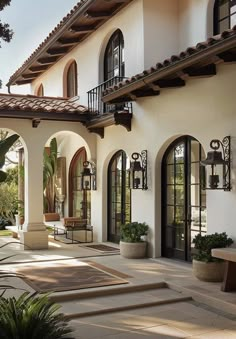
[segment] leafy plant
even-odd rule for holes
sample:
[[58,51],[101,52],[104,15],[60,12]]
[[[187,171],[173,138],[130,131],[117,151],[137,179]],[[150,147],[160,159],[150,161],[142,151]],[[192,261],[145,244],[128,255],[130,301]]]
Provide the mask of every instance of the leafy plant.
[[14,222],[14,214],[16,213],[17,207],[16,203],[18,196],[17,187],[14,183],[8,184],[5,181],[4,183],[0,183],[0,216],[5,219],[9,219],[13,225]]
[[[0,284],[0,290],[3,291],[0,296],[0,339],[26,339],[30,338],[39,339],[63,339],[75,338],[71,336],[72,330],[68,325],[69,320],[61,313],[58,313],[60,306],[50,300],[49,294],[39,294],[37,293],[31,294],[25,291],[20,297],[5,297],[3,296],[6,290],[16,290],[14,286]],[[16,277],[21,278],[25,276],[17,273],[1,270],[0,278]],[[11,255],[0,259],[0,262],[13,256],[15,255]],[[0,248],[4,247],[15,242],[10,242],[0,246]]]
[[135,222],[131,222],[120,226],[120,232],[121,240],[125,242],[132,242],[130,243],[137,242],[141,242],[143,241],[141,237],[144,236],[146,236],[148,233],[149,226],[144,222],[143,223]]
[[15,297],[4,298],[3,296],[0,300],[0,331],[2,339],[17,339],[15,338],[24,339],[28,338],[41,339],[49,339],[74,338],[69,334],[73,331],[68,326],[68,321],[63,314],[57,312],[60,306],[51,301],[48,294],[42,295],[32,295],[28,292],[24,292],[17,300]]
[[[5,162],[5,158],[6,154],[19,137],[19,135],[15,134],[12,135],[0,141],[0,168],[2,168],[4,166]],[[0,182],[4,182],[6,180],[7,176],[6,172],[0,170]]]
[[209,262],[213,262],[222,261],[221,259],[215,258],[211,256],[211,250],[214,248],[223,248],[228,247],[233,244],[233,240],[227,236],[226,232],[222,232],[224,233],[216,233],[208,235],[203,235],[199,234],[194,237],[193,242],[195,250],[198,250],[193,255],[193,259],[200,261]]
[[55,195],[56,197],[55,188],[56,173],[57,167],[57,142],[56,138],[53,138],[50,143],[50,148],[48,152],[45,148],[44,153],[44,159],[43,174],[44,196],[44,213],[49,212],[55,212]]
[[1,216],[0,217],[0,230],[5,230],[5,226],[9,226],[12,225],[11,219],[10,221],[8,218]]

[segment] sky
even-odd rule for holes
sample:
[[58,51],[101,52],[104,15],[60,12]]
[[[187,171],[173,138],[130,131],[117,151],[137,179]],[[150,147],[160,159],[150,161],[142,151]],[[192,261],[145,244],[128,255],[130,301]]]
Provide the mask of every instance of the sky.
[[[7,93],[7,89],[6,84],[13,73],[17,70],[54,28],[60,21],[63,17],[67,15],[70,11],[80,0],[11,0],[10,6],[5,7],[3,11],[0,12],[0,20],[4,23],[8,23],[10,27],[14,31],[14,35],[10,43],[1,42],[0,55],[0,78],[3,83],[0,93]],[[11,92],[14,93],[25,94],[30,93],[29,85],[19,86],[11,86]]]

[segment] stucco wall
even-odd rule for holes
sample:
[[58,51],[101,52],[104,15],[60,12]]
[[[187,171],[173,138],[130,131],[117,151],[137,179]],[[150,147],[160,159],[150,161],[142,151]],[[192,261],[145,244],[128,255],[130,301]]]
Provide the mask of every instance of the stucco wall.
[[122,32],[124,37],[125,51],[125,76],[131,76],[144,69],[143,50],[143,23],[142,0],[138,0],[133,2],[115,16],[96,31],[86,40],[76,47],[66,56],[41,76],[35,80],[32,86],[32,93],[34,93],[39,83],[43,82],[45,95],[62,96],[63,91],[62,87],[63,71],[66,65],[70,60],[75,59],[78,66],[78,84],[80,100],[82,104],[87,105],[87,92],[103,81],[102,75],[103,71],[103,59],[105,48],[112,33],[119,28]]
[[213,34],[213,0],[179,0],[179,51],[185,50],[188,47],[196,45],[199,42],[204,41]]
[[[162,157],[168,145],[177,137],[186,134],[195,137],[202,145],[206,153],[209,149],[210,140],[217,138],[221,139],[228,134],[232,136],[233,157],[236,157],[235,146],[236,127],[234,89],[233,85],[236,74],[236,65],[223,65],[218,67],[218,72],[216,76],[210,78],[189,80],[184,88],[163,90],[160,96],[156,97],[139,99],[133,106],[134,114],[132,122],[132,132],[127,132],[123,127],[115,126],[106,128],[104,141],[98,138],[97,161],[100,166],[98,170],[98,178],[103,179],[99,184],[98,210],[102,212],[103,228],[106,218],[107,208],[106,204],[107,194],[107,168],[110,157],[118,150],[123,149],[130,157],[133,152],[139,152],[144,149],[148,149],[148,164],[149,170],[147,191],[132,191],[132,220],[146,221],[151,227],[151,237],[153,241],[152,246],[156,245],[154,256],[160,255],[161,213],[161,165]],[[207,191],[207,204],[208,232],[225,231],[236,240],[235,222],[236,216],[236,188],[235,183],[236,167],[232,167],[233,188],[231,192],[213,192]]]
[[144,29],[144,63],[145,69],[149,68],[154,65],[158,62],[161,62],[168,57],[178,52],[178,25],[179,18],[178,5],[178,0],[143,0]]

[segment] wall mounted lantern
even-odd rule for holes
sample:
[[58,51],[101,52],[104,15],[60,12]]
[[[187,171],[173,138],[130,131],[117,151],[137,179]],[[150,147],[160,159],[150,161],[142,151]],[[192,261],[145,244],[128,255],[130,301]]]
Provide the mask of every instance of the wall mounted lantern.
[[146,190],[148,189],[147,182],[147,150],[144,150],[139,153],[134,152],[131,157],[135,161],[131,161],[130,167],[131,173],[132,186],[130,186],[134,189],[139,189]]
[[94,163],[89,161],[85,161],[84,163],[83,161],[83,171],[81,174],[81,186],[82,190],[96,190],[96,167]]
[[213,151],[209,151],[207,154],[207,158],[203,161],[201,161],[201,165],[206,166],[206,171],[208,179],[208,183],[205,182],[203,185],[203,189],[220,190],[231,191],[231,178],[230,174],[231,160],[231,152],[230,148],[231,140],[230,136],[227,136],[221,141],[217,139],[213,139],[210,143],[210,146]]

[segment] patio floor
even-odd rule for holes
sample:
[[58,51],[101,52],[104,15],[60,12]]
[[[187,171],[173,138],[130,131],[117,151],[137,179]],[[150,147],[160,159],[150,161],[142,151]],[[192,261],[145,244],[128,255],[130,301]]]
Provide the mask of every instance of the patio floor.
[[[41,262],[66,262],[74,258],[79,258],[82,262],[88,258],[94,262],[127,275],[129,284],[118,286],[111,286],[74,291],[58,292],[54,294],[55,301],[62,305],[62,310],[68,317],[72,319],[71,324],[75,329],[75,338],[105,338],[109,339],[148,338],[236,338],[236,292],[225,293],[220,291],[220,283],[210,283],[202,282],[193,277],[191,264],[161,258],[134,260],[122,258],[119,254],[102,253],[78,244],[68,245],[52,240],[48,250],[28,251],[23,251],[20,244],[12,244],[0,249],[0,258],[12,254],[16,255],[4,261],[3,269],[13,269],[22,263],[33,262],[35,267]],[[23,280],[16,278],[3,281],[15,286],[32,290]],[[12,241],[9,237],[0,237],[0,244]]]

